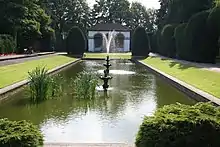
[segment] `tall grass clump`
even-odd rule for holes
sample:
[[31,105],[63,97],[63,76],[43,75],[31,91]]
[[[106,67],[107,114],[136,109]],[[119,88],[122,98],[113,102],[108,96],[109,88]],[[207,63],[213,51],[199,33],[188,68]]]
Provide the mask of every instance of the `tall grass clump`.
[[83,72],[79,73],[76,77],[76,78],[73,83],[74,87],[74,91],[77,97],[78,98],[87,99],[91,99],[95,97],[96,93],[96,86],[98,85],[98,81],[97,76],[96,77],[93,73],[89,72]]
[[29,96],[30,94],[31,101],[36,102],[40,102],[49,99],[58,95],[62,93],[62,85],[60,82],[61,80],[59,76],[56,76],[52,77],[48,75],[48,71],[44,66],[43,68],[37,67],[37,68],[30,72],[29,73],[29,79],[30,81],[28,90]]

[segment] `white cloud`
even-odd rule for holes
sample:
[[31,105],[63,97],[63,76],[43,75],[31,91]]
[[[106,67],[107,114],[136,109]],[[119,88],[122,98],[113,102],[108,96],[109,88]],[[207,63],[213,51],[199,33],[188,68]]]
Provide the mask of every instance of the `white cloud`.
[[[137,1],[141,3],[147,8],[153,8],[158,9],[160,6],[160,2],[159,4],[158,0],[129,0],[130,2],[135,1]],[[92,6],[94,4],[95,0],[87,0],[90,6]]]

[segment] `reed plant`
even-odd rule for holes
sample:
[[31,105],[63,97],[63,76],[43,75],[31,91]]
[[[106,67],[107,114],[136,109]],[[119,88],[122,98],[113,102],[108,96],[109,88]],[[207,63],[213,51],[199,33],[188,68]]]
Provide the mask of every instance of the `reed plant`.
[[62,85],[60,82],[62,81],[60,77],[61,76],[53,76],[48,75],[48,71],[45,67],[41,68],[42,67],[38,67],[33,70],[34,71],[29,72],[29,79],[30,83],[29,84],[28,91],[30,98],[32,102],[39,102],[50,99],[62,93]]
[[74,92],[77,98],[88,99],[93,99],[95,97],[96,93],[96,86],[98,85],[98,81],[97,76],[96,77],[93,73],[89,72],[83,72],[79,73],[76,77],[76,78],[73,83],[74,87]]

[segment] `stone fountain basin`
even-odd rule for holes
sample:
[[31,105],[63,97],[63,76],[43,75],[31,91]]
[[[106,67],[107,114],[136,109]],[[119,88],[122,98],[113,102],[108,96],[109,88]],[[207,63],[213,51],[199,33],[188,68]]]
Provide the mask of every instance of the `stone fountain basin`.
[[100,76],[100,79],[105,80],[109,80],[113,78],[114,77],[109,76],[105,77],[106,76]]

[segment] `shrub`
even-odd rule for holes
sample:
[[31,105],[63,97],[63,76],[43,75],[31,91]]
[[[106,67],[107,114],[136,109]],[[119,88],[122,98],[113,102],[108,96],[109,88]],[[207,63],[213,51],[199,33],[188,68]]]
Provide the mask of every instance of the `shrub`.
[[98,83],[98,81],[96,77],[97,76],[93,76],[95,75],[89,72],[81,72],[83,73],[79,73],[74,81],[74,85],[73,86],[75,93],[77,97],[77,98],[90,99],[94,98],[96,90],[96,87]]
[[209,46],[210,50],[212,50],[217,55],[218,55],[219,47],[218,42],[220,34],[220,18],[219,20],[220,14],[220,6],[213,8],[210,13],[207,20],[208,28],[208,37],[207,37],[209,42]]
[[78,55],[83,55],[84,51],[85,53],[86,47],[86,40],[85,36],[80,28],[76,27],[73,27],[69,32],[68,36],[66,40],[66,49],[69,54]]
[[37,67],[36,69],[30,72],[29,73],[29,80],[30,80],[28,92],[29,92],[32,102],[40,102],[48,99],[58,95],[62,92],[62,85],[60,82],[61,80],[59,76],[56,76],[52,77],[48,75],[48,70],[44,68]]
[[154,116],[149,117],[145,117],[145,118],[141,126],[136,139],[136,146],[139,147],[156,147],[154,146],[161,147],[209,147],[207,146],[215,147],[219,147],[220,141],[218,137],[220,134],[220,122],[219,115],[220,117],[220,112],[219,108],[215,107],[210,104],[204,103],[199,103],[193,106],[182,105],[180,104],[164,106],[164,107],[159,109],[155,112]]
[[157,32],[156,32],[152,34],[151,35],[149,38],[150,42],[150,46],[151,52],[156,53],[157,53]]
[[11,53],[15,52],[15,43],[12,36],[4,34],[3,34],[1,35],[0,36],[0,53],[5,54]]
[[185,34],[185,28],[187,24],[185,23],[181,24],[179,24],[176,28],[174,32],[175,41],[176,45],[176,52],[177,58],[184,59],[188,59],[189,54],[188,56],[187,52],[188,54],[187,50]]
[[10,121],[7,119],[0,119],[0,146],[3,147],[36,147],[43,146],[43,136],[40,132],[37,127],[32,124],[25,121]]
[[161,32],[161,43],[160,47],[161,46],[159,50],[161,54],[169,57],[176,57],[176,48],[175,43],[174,32],[176,25],[167,24],[169,25],[165,25]]
[[148,56],[149,52],[149,44],[148,37],[144,28],[140,27],[137,27],[135,31],[134,30],[134,34],[132,40],[132,46],[131,48],[132,52],[132,56]]
[[200,12],[191,17],[188,24],[185,29],[186,33],[187,45],[188,43],[187,51],[189,52],[188,54],[190,55],[189,60],[197,62],[203,62],[214,63],[215,61],[215,52],[213,52],[213,49],[210,49],[210,45],[208,35],[207,19],[209,15],[209,11],[204,11]]

